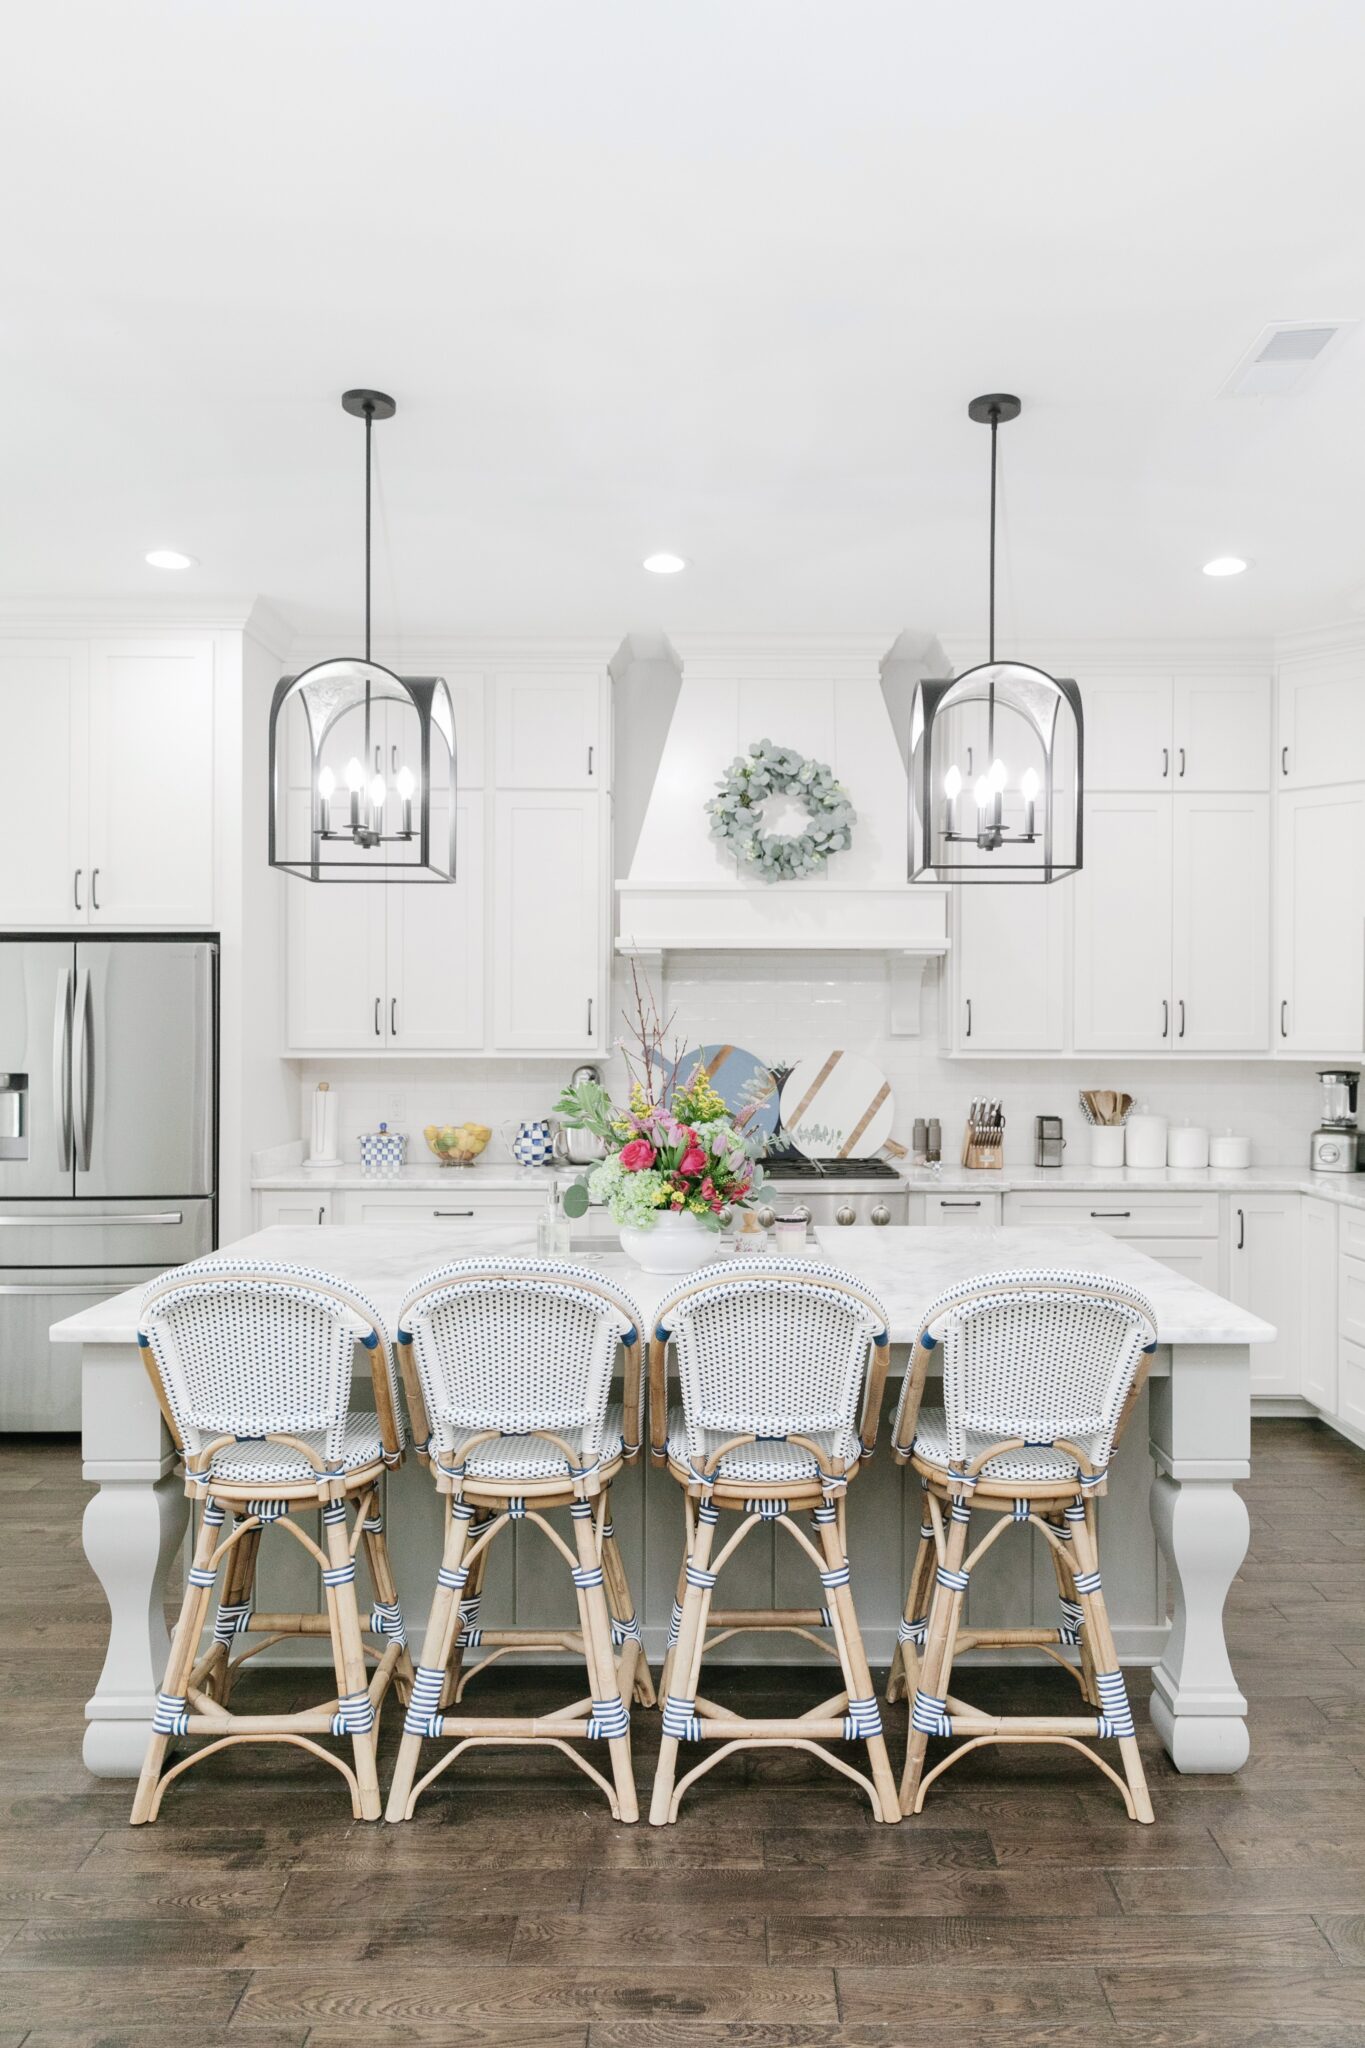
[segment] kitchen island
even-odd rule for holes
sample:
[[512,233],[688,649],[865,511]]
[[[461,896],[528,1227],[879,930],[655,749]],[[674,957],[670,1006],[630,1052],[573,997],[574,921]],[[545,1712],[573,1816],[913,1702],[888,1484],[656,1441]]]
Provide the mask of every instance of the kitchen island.
[[[1250,1472],[1250,1346],[1273,1337],[1271,1326],[1096,1228],[843,1228],[817,1231],[811,1253],[856,1274],[887,1308],[897,1381],[926,1306],[944,1289],[978,1273],[1015,1267],[1068,1267],[1107,1273],[1142,1290],[1153,1303],[1161,1340],[1148,1389],[1116,1457],[1100,1519],[1106,1590],[1122,1661],[1155,1666],[1150,1713],[1178,1769],[1195,1772],[1235,1772],[1247,1758],[1246,1706],[1230,1664],[1223,1632],[1223,1602],[1248,1546],[1248,1518],[1234,1486]],[[135,1342],[141,1286],[53,1326],[53,1340],[81,1346],[84,1476],[98,1487],[84,1514],[84,1547],[110,1604],[110,1634],[103,1672],[87,1708],[84,1762],[97,1776],[136,1776],[168,1647],[164,1613],[168,1574],[184,1540],[188,1511],[174,1453]],[[407,1288],[452,1257],[535,1252],[523,1225],[470,1224],[457,1233],[396,1222],[395,1228],[273,1226],[223,1248],[223,1255],[307,1265],[340,1276],[374,1303],[391,1335]],[[921,1514],[918,1485],[891,1460],[884,1433],[880,1454],[849,1490],[849,1545],[860,1615],[873,1667],[889,1663]],[[683,1539],[677,1486],[646,1462],[626,1472],[613,1491],[613,1514],[652,1661],[662,1657]],[[418,1643],[441,1546],[437,1498],[415,1458],[386,1482],[389,1543],[410,1633]],[[1055,1623],[1055,1583],[1049,1560],[1024,1539],[996,1545],[972,1580],[971,1622]],[[519,1530],[496,1551],[485,1587],[485,1619],[528,1626],[561,1624],[562,1574],[544,1571],[544,1544]],[[727,1604],[808,1605],[799,1559],[759,1530],[735,1563]],[[298,1546],[265,1546],[257,1604],[300,1609],[316,1597],[312,1565]],[[573,1256],[611,1278],[640,1308],[643,1329],[673,1281],[646,1274],[597,1239]],[[750,1637],[731,1653],[750,1661],[759,1653]]]

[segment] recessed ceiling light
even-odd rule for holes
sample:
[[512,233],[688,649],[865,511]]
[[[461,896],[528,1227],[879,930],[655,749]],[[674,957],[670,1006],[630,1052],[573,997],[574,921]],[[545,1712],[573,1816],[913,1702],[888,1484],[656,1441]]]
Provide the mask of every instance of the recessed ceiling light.
[[171,549],[153,549],[146,554],[145,560],[148,565],[165,570],[185,570],[197,565],[197,559],[185,553]]
[[643,567],[652,573],[663,575],[671,575],[681,572],[687,566],[685,558],[669,551],[659,551],[644,558]]
[[1248,566],[1247,560],[1234,556],[1219,556],[1203,564],[1203,572],[1206,576],[1215,577],[1233,576],[1244,572]]

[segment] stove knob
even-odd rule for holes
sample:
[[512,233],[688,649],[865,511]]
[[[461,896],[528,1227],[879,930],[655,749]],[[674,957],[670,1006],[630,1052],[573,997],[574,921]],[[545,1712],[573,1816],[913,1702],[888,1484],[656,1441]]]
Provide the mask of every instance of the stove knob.
[[787,1212],[790,1217],[809,1225],[812,1220],[812,1211],[806,1203],[797,1203]]
[[856,1211],[852,1205],[844,1203],[835,1211],[835,1223],[841,1226],[853,1225],[857,1220]]
[[890,1211],[884,1204],[879,1203],[871,1210],[869,1220],[873,1226],[884,1226],[889,1224],[891,1220]]
[[775,1211],[769,1206],[764,1205],[757,1212],[757,1220],[760,1228],[766,1231],[773,1228],[775,1221]]

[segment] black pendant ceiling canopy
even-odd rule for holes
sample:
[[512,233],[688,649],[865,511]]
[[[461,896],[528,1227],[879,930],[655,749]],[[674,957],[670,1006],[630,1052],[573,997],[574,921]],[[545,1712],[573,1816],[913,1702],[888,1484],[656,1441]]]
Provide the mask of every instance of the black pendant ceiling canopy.
[[988,660],[952,680],[922,680],[916,687],[911,716],[909,880],[931,882],[1053,882],[1082,867],[1083,722],[1080,694],[1074,680],[1059,680],[1031,664],[996,659],[996,557],[998,430],[1022,412],[1019,398],[998,392],[971,400],[968,417],[990,428]]
[[371,659],[372,441],[374,423],[392,418],[397,406],[390,396],[368,388],[344,392],[342,408],[365,424],[364,545],[364,655],[323,660],[276,685],[269,723],[269,864],[314,882],[447,882],[456,876],[456,750],[453,707],[448,685],[441,677],[403,677]]

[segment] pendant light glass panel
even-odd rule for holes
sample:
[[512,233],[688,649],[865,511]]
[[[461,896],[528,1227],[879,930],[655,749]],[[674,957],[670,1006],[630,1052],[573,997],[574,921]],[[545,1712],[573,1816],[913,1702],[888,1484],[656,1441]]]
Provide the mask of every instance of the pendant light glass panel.
[[354,657],[324,661],[276,685],[269,727],[270,804],[270,864],[311,881],[448,882],[456,875],[456,754],[453,704],[443,677],[403,678],[381,665]]
[[1048,883],[1078,871],[1082,865],[1083,722],[1078,686],[1025,664],[989,661],[950,681],[922,679],[916,687],[911,716],[910,881]]

